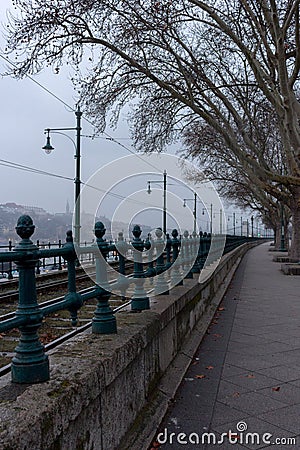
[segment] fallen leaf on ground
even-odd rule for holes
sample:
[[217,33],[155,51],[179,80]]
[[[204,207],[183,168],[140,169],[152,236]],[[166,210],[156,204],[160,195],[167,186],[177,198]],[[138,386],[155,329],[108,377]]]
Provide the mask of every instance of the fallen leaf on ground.
[[213,368],[215,367],[210,365],[205,368],[209,370],[215,369]]
[[153,442],[152,446],[155,450],[155,448],[159,448],[160,447],[160,443],[157,442]]
[[232,439],[238,439],[236,440],[240,439],[240,438],[239,434],[235,433],[227,433],[227,436]]
[[278,387],[274,387],[273,386],[272,391],[276,391],[277,393],[280,389],[279,385]]
[[240,395],[240,393],[238,392],[234,392],[232,396],[235,398],[239,397]]
[[255,378],[255,375],[251,374],[249,374],[245,376],[247,377],[245,378]]
[[217,338],[223,337],[222,336],[222,335],[217,333],[213,334],[213,336]]
[[224,311],[226,309],[224,307],[220,307],[219,306],[218,311]]
[[200,375],[196,375],[195,378],[200,379],[202,379],[206,377],[206,375],[202,374],[198,374]]

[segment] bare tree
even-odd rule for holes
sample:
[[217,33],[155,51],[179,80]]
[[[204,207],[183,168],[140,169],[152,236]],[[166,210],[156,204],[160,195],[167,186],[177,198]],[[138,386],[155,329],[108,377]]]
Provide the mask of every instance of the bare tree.
[[[129,100],[134,99],[132,117],[132,131],[137,148],[149,151],[161,149],[170,142],[180,138],[184,129],[191,128],[195,122],[199,131],[205,124],[209,126],[238,164],[242,166],[254,183],[276,198],[282,199],[282,188],[290,194],[288,200],[293,219],[292,257],[300,257],[300,138],[299,117],[300,113],[299,94],[300,43],[299,32],[299,0],[178,0],[174,2],[166,0],[14,0],[19,12],[16,18],[11,18],[7,48],[15,53],[20,60],[14,75],[21,76],[40,71],[46,65],[52,65],[57,73],[64,62],[72,63],[76,69],[73,80],[81,93],[87,111],[103,130],[108,113],[112,112],[112,120],[117,121],[120,110]],[[249,126],[256,97],[274,111],[280,144],[279,166],[270,165],[270,152],[263,152]],[[89,62],[89,68],[81,69],[78,65]]]

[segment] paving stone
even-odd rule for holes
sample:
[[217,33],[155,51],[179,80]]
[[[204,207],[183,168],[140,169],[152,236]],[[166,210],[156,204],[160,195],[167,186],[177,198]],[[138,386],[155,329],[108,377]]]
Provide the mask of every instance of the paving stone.
[[300,434],[300,422],[299,418],[300,408],[300,404],[295,404],[297,405],[289,406],[272,411],[267,412],[260,415],[258,417],[281,428],[296,434]]
[[218,398],[219,401],[225,404],[234,408],[242,411],[250,415],[258,415],[265,412],[284,407],[286,405],[282,402],[278,401],[256,392],[242,393],[239,397],[232,397]]
[[278,400],[289,405],[293,405],[299,403],[300,403],[300,387],[287,383],[279,384],[270,387],[261,389],[257,391],[257,392],[267,396],[276,400]]
[[[238,446],[242,445],[246,448],[251,449],[256,449],[265,448],[269,444],[273,444],[277,438],[285,438],[292,437],[293,433],[262,420],[255,417],[247,417],[236,422],[236,421],[229,422],[224,424],[212,427],[211,431],[217,431],[220,435],[223,433],[229,433],[233,435],[237,432],[239,437],[238,442]],[[236,448],[236,445],[231,444],[232,448]],[[239,431],[240,429],[244,431]]]
[[231,364],[225,363],[223,366],[222,375],[222,379],[225,379],[234,375],[241,374],[245,372],[244,368],[236,366]]
[[252,371],[248,371],[241,374],[236,375],[232,376],[226,378],[226,380],[230,382],[248,389],[249,391],[253,391],[265,387],[272,387],[278,385],[278,380]]
[[259,355],[257,356],[265,355],[274,354],[287,351],[297,350],[290,345],[281,342],[263,343],[254,345],[249,341],[248,345],[235,343],[231,342],[229,348],[231,352],[242,354],[253,355]]
[[228,350],[225,361],[225,364],[230,364],[250,370],[256,370],[274,366],[280,362],[280,357],[268,358],[262,356],[258,357],[250,355],[242,355],[232,352]]
[[218,389],[218,398],[223,398],[227,397],[231,398],[232,397],[236,397],[241,396],[239,395],[253,389],[249,389],[247,386],[243,386],[235,384],[225,380],[221,380]]
[[246,420],[249,416],[243,412],[218,401],[215,403],[215,407],[213,412],[213,416],[211,424],[211,428],[216,430],[216,426],[226,423],[234,421],[236,423],[242,420]]
[[260,344],[264,342],[268,343],[276,341],[274,339],[270,339],[263,337],[254,335],[252,336],[239,332],[234,331],[231,333],[230,340],[230,344],[233,342],[237,342],[241,344],[245,344],[250,345]]
[[287,382],[291,381],[295,381],[299,379],[300,375],[300,366],[290,366],[292,367],[285,365],[278,365],[271,367],[257,370],[257,372],[263,375],[272,377],[272,378]]
[[290,381],[289,383],[293,385],[298,386],[300,387],[300,379],[298,379],[296,380]]
[[[206,443],[198,445],[165,444],[160,447],[169,450],[201,448],[205,450],[216,449],[252,449],[265,448],[300,449],[300,304],[299,300],[300,284],[300,277],[290,277],[283,275],[278,265],[272,261],[272,256],[268,251],[269,243],[250,250],[243,259],[222,302],[223,311],[218,311],[185,376],[185,380],[181,385],[162,425],[168,427],[168,432],[198,433],[213,432],[219,440],[222,432],[235,431],[238,422],[245,421],[249,431],[262,434],[267,432],[272,434],[274,439],[298,437],[296,445],[270,445],[266,443],[240,442],[234,446],[227,441],[215,445]],[[196,375],[206,375],[203,379],[197,379]],[[212,366],[211,371],[206,368]]]

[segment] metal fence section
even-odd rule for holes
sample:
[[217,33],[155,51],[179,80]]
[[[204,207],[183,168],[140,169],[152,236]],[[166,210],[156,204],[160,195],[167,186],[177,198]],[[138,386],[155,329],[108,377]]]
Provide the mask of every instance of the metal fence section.
[[[61,256],[53,255],[55,256],[48,257],[44,256],[43,258],[39,259],[36,265],[36,275],[51,273],[54,271],[60,271],[67,268],[67,262]],[[16,264],[12,261],[8,261],[0,260],[0,280],[4,281],[13,279],[18,277],[18,272]],[[37,240],[35,245],[40,249],[56,249],[61,248],[63,244],[61,240],[58,240],[58,242],[48,242]],[[7,245],[0,245],[0,254],[9,251],[13,251],[18,244],[14,245],[10,239]],[[82,256],[83,261],[84,260],[90,261],[92,265],[94,262],[93,257],[93,253],[87,253]],[[87,241],[81,243],[81,246],[85,247],[90,246],[93,242],[85,242]]]
[[[150,308],[149,289],[153,295],[169,293],[169,287],[182,284],[184,278],[190,278],[201,271],[209,254],[211,243],[211,235],[204,233],[190,235],[187,231],[179,238],[177,230],[172,230],[172,238],[168,234],[165,241],[160,227],[156,230],[154,239],[150,236],[145,240],[141,239],[141,229],[137,224],[133,230],[133,238],[130,244],[125,241],[121,232],[117,242],[106,242],[105,237],[105,228],[102,222],[97,222],[94,229],[95,241],[92,245],[74,246],[71,230],[67,232],[66,242],[55,248],[42,248],[31,241],[35,227],[30,216],[21,216],[17,222],[16,231],[21,240],[15,247],[5,252],[0,252],[0,263],[15,264],[19,274],[19,302],[14,317],[0,322],[0,333],[15,328],[20,329],[20,337],[11,366],[12,381],[18,383],[35,383],[47,381],[49,377],[49,360],[44,348],[39,339],[38,332],[44,317],[59,310],[69,310],[71,323],[76,328],[78,311],[88,299],[97,298],[97,304],[92,321],[92,332],[98,334],[112,334],[117,332],[117,321],[109,302],[112,291],[117,292],[122,299],[129,295],[133,312]],[[36,274],[40,261],[55,257],[58,265],[66,262],[68,274],[68,290],[62,301],[45,306],[39,306],[36,293]],[[76,267],[82,255],[93,255],[88,257],[95,265],[96,273],[94,287],[88,292],[79,294],[76,289]],[[112,281],[108,279],[107,258],[113,253],[118,262],[118,278]],[[233,236],[227,236],[224,253],[254,238]],[[133,274],[125,276],[125,263],[126,255],[131,253],[134,264]],[[210,255],[213,261],[214,256]]]

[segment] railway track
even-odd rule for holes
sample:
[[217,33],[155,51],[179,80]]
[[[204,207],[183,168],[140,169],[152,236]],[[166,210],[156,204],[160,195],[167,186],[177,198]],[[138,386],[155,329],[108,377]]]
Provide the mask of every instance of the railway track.
[[[50,281],[37,284],[36,289],[38,298],[38,302],[44,295],[51,295],[52,292],[57,292],[57,289],[62,290],[66,290],[68,284],[67,273],[65,271],[65,277],[57,281]],[[1,310],[3,305],[7,304],[16,306],[18,299],[18,289],[7,289],[3,292],[0,292],[0,316],[1,314]],[[75,276],[76,280],[77,286],[82,287],[81,285],[89,281],[91,285],[92,282],[89,275],[85,274]],[[91,272],[90,275],[94,275],[94,272]]]
[[[39,330],[39,337],[41,341],[45,346],[47,351],[68,339],[91,326],[92,320],[97,302],[96,297],[84,303],[78,312],[78,322],[76,327],[72,327],[69,310],[64,310],[58,311],[44,318],[42,325]],[[67,292],[67,272],[65,272],[65,277],[57,281],[41,282],[37,285],[37,291],[38,303],[42,307],[57,303],[64,299],[64,296]],[[18,329],[14,329],[7,332],[0,334],[0,376],[6,373],[10,370],[10,363],[19,339],[20,334]],[[12,289],[0,293],[0,321],[14,317],[18,302],[18,290]],[[95,285],[89,275],[94,275],[94,268],[92,266],[89,273],[77,274],[76,279],[77,292],[82,293],[86,293],[92,290]],[[110,304],[115,312],[131,303],[126,301],[120,297],[112,295],[110,299]],[[116,272],[112,269],[108,271],[108,279],[112,282]],[[126,266],[126,272],[132,268],[133,264],[129,262]]]

